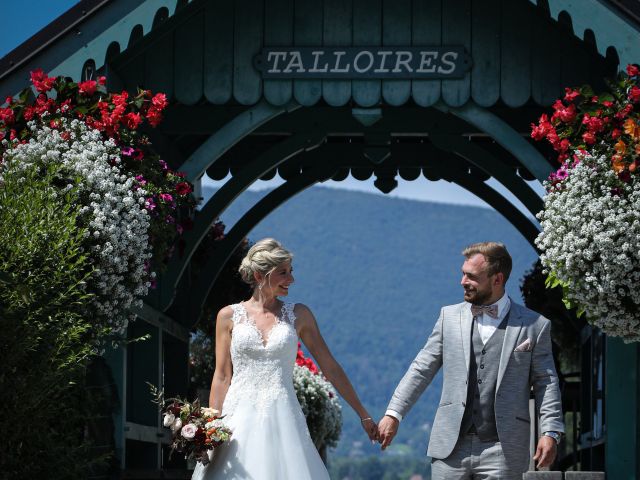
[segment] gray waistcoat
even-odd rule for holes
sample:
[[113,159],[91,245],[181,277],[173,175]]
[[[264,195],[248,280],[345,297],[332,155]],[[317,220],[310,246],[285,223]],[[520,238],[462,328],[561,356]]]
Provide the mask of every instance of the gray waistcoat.
[[485,344],[482,343],[476,320],[473,321],[469,371],[469,378],[467,392],[467,400],[460,430],[463,434],[474,430],[482,441],[499,441],[496,427],[494,406],[498,371],[505,331],[509,315],[508,313],[499,326]]

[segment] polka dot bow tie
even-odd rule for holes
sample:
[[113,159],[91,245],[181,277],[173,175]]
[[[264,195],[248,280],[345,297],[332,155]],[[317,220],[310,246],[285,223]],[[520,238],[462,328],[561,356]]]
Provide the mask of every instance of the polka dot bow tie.
[[494,304],[492,305],[471,305],[471,311],[474,317],[480,316],[485,314],[495,319],[499,318],[498,317],[498,306]]

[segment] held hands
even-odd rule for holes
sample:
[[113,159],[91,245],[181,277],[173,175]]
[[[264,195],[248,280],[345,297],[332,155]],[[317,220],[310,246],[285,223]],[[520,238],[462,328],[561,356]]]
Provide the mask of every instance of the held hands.
[[384,450],[390,445],[398,430],[399,424],[399,420],[395,418],[388,415],[385,415],[379,422],[378,426],[379,438],[378,442],[382,445],[381,449]]
[[367,434],[373,445],[378,440],[379,436],[378,431],[378,427],[371,417],[367,416],[366,418],[361,418],[361,424],[363,428]]
[[543,435],[538,442],[536,451],[533,460],[536,461],[536,466],[538,469],[547,467],[551,465],[555,459],[557,452],[557,445],[556,440],[549,436]]

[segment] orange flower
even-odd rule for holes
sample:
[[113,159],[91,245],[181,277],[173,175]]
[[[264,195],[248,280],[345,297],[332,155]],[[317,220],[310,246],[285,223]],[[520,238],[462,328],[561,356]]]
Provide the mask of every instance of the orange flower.
[[618,154],[623,155],[626,153],[627,146],[623,140],[621,138],[614,146],[614,148]]
[[635,153],[636,155],[640,155],[640,143],[639,143],[635,145]]
[[612,166],[613,170],[617,173],[619,173],[625,170],[626,166],[623,160],[623,159],[622,155],[616,154],[612,156]]
[[640,127],[633,119],[629,118],[624,123],[624,129],[625,133],[629,135],[634,139],[639,139],[640,137]]

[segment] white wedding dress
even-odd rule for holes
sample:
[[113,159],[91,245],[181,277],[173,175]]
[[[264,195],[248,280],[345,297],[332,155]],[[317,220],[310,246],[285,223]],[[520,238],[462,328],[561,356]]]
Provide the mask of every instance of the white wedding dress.
[[233,367],[233,377],[223,404],[222,413],[228,426],[233,430],[232,441],[214,450],[209,464],[204,466],[198,462],[191,480],[308,480],[329,479],[328,473],[312,441],[293,386],[293,374],[298,342],[293,304],[285,303],[275,324],[264,338],[242,304],[233,305],[233,327],[230,351]]

